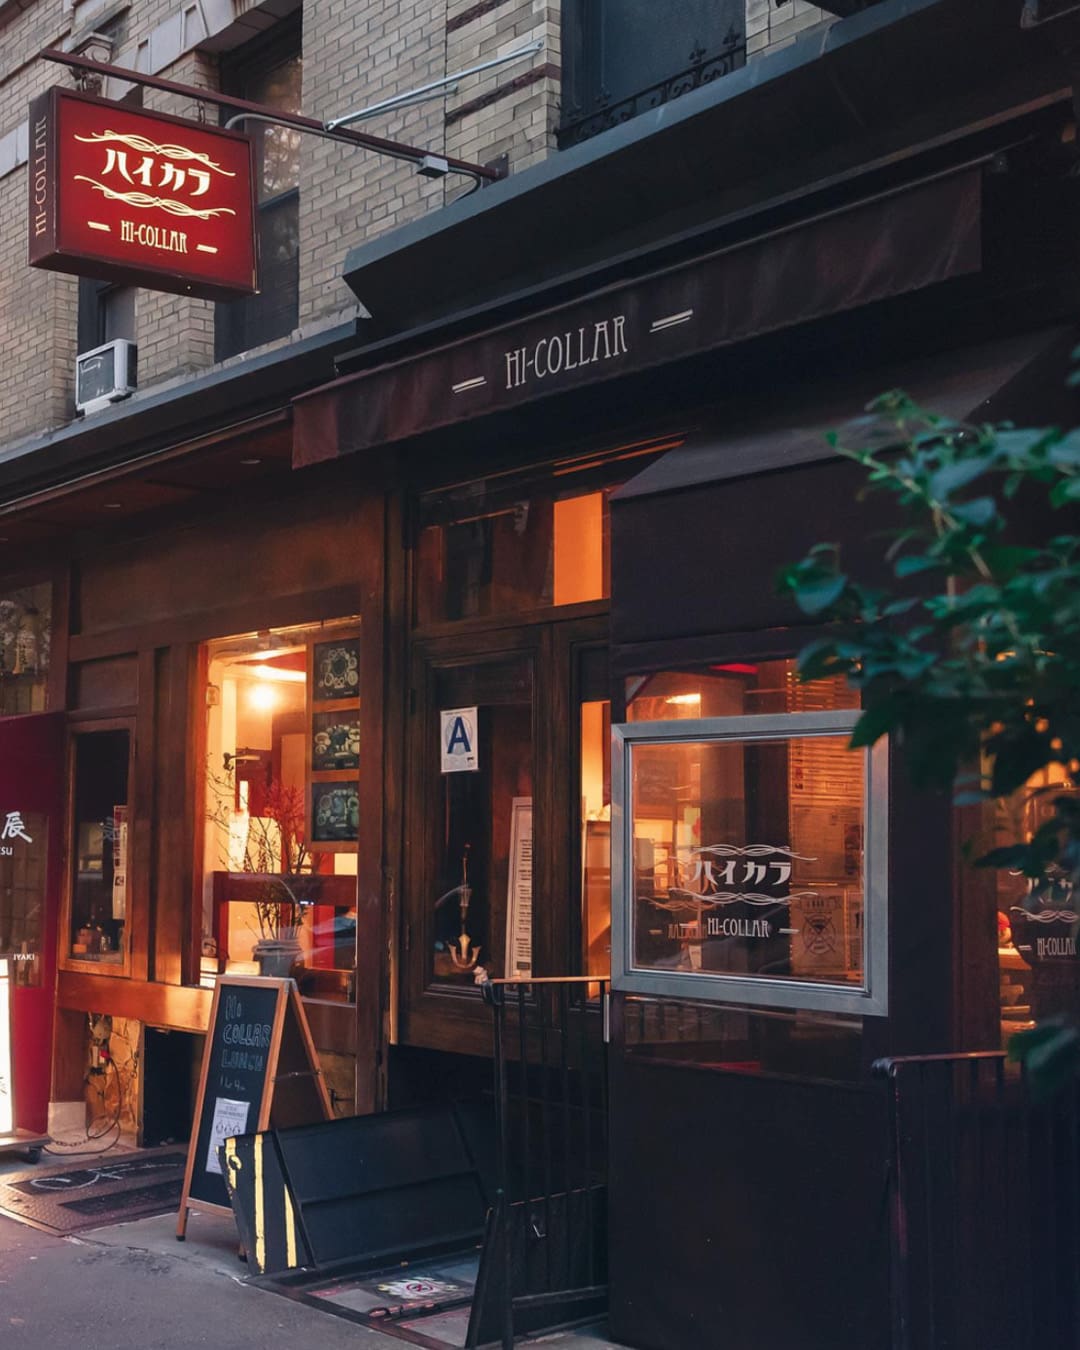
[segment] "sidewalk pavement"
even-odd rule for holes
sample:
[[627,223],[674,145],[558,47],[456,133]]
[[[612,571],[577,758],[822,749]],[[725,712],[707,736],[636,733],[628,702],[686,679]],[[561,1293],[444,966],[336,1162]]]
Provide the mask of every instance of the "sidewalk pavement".
[[[52,1236],[0,1215],[0,1345],[7,1350],[192,1350],[196,1347],[219,1347],[223,1350],[273,1350],[318,1345],[319,1350],[405,1350],[407,1343],[246,1283],[246,1268],[237,1256],[237,1233],[231,1216],[191,1213],[185,1243],[175,1241],[176,1214],[147,1218],[65,1237]],[[545,1334],[522,1344],[549,1350],[620,1350],[597,1329]],[[0,1155],[0,1175],[27,1170],[24,1160]]]

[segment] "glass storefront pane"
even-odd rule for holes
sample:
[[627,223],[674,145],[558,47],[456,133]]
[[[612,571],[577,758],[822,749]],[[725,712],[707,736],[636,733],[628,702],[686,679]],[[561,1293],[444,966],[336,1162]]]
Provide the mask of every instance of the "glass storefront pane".
[[[1073,879],[1057,864],[1038,880],[1002,869],[995,872],[998,978],[1002,1039],[1005,1044],[1011,1035],[1053,1016],[1076,1017],[1080,1011],[1080,902]],[[1054,765],[1038,772],[1014,796],[996,802],[995,846],[1027,842],[1052,815],[1055,796],[1075,794],[1075,786],[1061,765]]]
[[220,969],[236,973],[294,974],[304,995],[340,1001],[354,998],[361,745],[360,714],[363,686],[357,619],[238,635],[206,645],[207,703],[203,865],[203,978],[210,984]]
[[41,949],[45,908],[48,849],[48,818],[45,813],[27,811],[7,815],[0,832],[0,952],[13,954],[12,981],[19,985],[36,986],[41,984]]
[[632,959],[635,970],[734,975],[863,987],[865,974],[863,908],[864,756],[847,751],[847,736],[802,735],[634,745],[631,753],[632,891]]
[[46,711],[48,678],[51,648],[51,612],[52,588],[48,582],[0,593],[0,716]]
[[422,524],[417,549],[417,622],[421,624],[526,612],[533,609],[598,600],[609,594],[609,489],[561,497],[549,487],[523,489],[511,496],[503,489],[487,491],[483,482],[423,499],[420,510]]
[[435,697],[440,729],[438,747],[444,753],[448,737],[453,738],[456,711],[475,729],[476,769],[440,771],[433,778],[436,796],[433,807],[434,848],[433,945],[430,970],[435,981],[471,984],[478,963],[494,974],[526,976],[532,973],[533,718],[531,661],[525,656],[441,669],[435,671]]
[[606,700],[582,702],[580,715],[581,764],[582,898],[583,974],[609,977],[611,964],[611,804],[610,769],[610,703]]
[[794,659],[778,660],[716,664],[684,671],[665,671],[650,675],[631,677],[627,682],[627,721],[635,722],[735,715],[842,710],[859,708],[858,692],[839,677],[802,683],[799,679]]
[[103,965],[123,965],[125,958],[125,935],[129,887],[128,871],[130,847],[129,788],[130,735],[127,730],[109,730],[80,735],[75,741],[74,817],[72,837],[74,856],[69,954],[73,959]]

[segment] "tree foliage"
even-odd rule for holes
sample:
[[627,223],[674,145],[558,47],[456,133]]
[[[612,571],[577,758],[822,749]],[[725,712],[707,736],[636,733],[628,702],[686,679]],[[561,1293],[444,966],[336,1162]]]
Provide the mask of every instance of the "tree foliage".
[[[866,746],[889,734],[902,746],[914,779],[923,786],[952,787],[960,803],[1007,796],[1023,788],[1036,771],[1055,768],[1068,785],[1080,771],[1080,536],[1068,529],[1069,506],[1080,502],[1080,431],[966,425],[931,414],[898,391],[875,400],[865,415],[829,437],[835,449],[866,469],[865,494],[890,494],[898,507],[899,526],[881,543],[894,580],[886,587],[872,587],[845,573],[838,545],[823,542],[781,574],[779,587],[826,630],[798,656],[801,679],[843,675],[861,691],[863,711],[852,735],[852,747]],[[1080,799],[1058,785],[1034,837],[994,849],[977,860],[980,865],[1013,869],[1035,879],[1055,876],[1074,885],[1080,878]],[[1059,1057],[1073,1033],[1047,1025],[1033,1032],[1031,1050]]]

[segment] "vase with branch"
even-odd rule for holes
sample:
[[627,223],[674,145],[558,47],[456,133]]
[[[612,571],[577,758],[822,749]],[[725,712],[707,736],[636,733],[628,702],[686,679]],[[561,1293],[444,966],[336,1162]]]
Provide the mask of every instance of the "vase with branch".
[[298,789],[271,778],[260,800],[257,815],[248,811],[248,783],[236,783],[231,773],[224,776],[209,773],[207,819],[218,827],[228,872],[244,874],[242,889],[253,910],[257,936],[252,953],[263,975],[287,975],[302,955],[300,932],[313,899],[314,858],[306,839],[304,794]]

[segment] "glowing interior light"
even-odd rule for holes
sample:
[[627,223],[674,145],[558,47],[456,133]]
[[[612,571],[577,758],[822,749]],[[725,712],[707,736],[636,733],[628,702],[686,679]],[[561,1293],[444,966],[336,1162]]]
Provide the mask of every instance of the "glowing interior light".
[[242,673],[246,676],[255,678],[261,681],[269,681],[303,683],[306,679],[304,671],[292,670],[264,664],[250,666],[245,666]]
[[701,702],[701,693],[686,693],[669,696],[665,699],[666,704],[683,706],[690,705],[699,705]]
[[251,686],[249,693],[249,701],[252,707],[264,711],[272,710],[278,702],[278,692],[271,685],[264,683],[258,683]]

